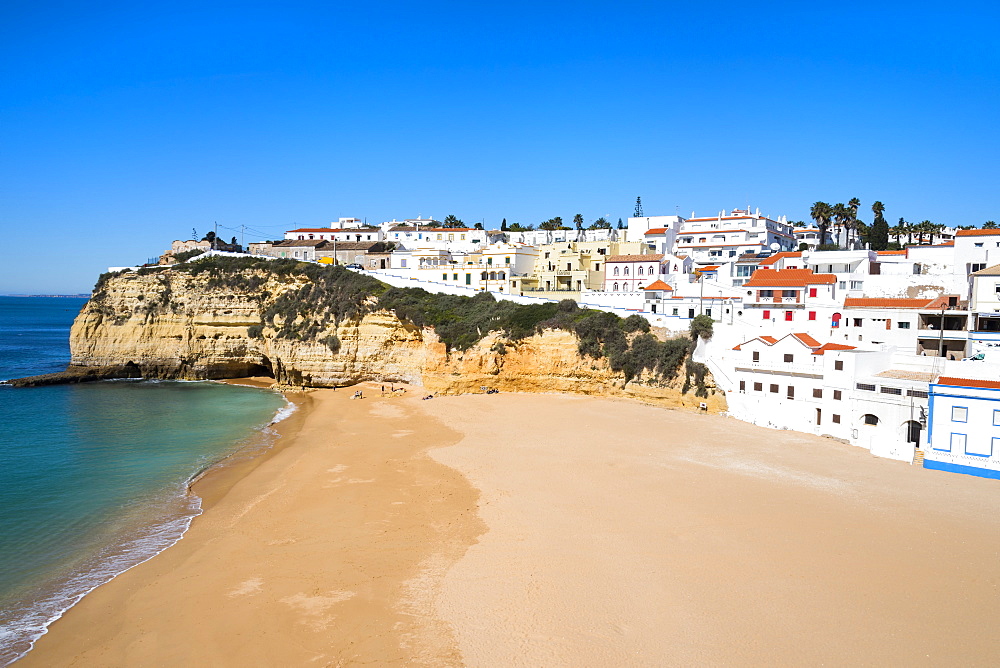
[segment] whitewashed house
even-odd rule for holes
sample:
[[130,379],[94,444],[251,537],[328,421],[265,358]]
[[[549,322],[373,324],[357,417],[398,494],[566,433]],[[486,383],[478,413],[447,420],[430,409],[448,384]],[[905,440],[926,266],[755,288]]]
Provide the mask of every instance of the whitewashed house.
[[1000,479],[1000,379],[987,380],[942,376],[930,388],[930,446],[925,453],[924,466],[926,468]]

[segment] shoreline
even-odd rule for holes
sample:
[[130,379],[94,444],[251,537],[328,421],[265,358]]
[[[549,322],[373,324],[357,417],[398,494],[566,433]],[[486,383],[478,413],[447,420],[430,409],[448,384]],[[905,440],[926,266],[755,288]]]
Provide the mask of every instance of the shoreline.
[[[213,500],[224,494],[226,486],[254,468],[261,461],[280,443],[281,437],[276,428],[297,412],[308,398],[297,396],[289,398],[285,393],[281,393],[287,403],[276,411],[271,420],[257,429],[261,432],[270,432],[263,444],[245,444],[203,467],[182,483],[175,500],[182,507],[186,507],[189,512],[167,517],[139,528],[145,538],[139,539],[128,539],[142,541],[150,537],[177,530],[177,535],[151,553],[138,554],[139,560],[108,576],[107,580],[101,581],[74,595],[67,606],[56,612],[44,625],[39,636],[32,640],[29,649],[13,662],[20,663],[32,651],[39,640],[48,634],[50,628],[95,591],[109,584],[125,573],[155,558],[182,540],[192,524],[209,506]],[[222,381],[226,384],[261,389],[271,389],[270,379],[249,377]],[[116,546],[117,551],[124,546]]]
[[[148,634],[141,630],[124,645],[115,632],[121,630],[117,621],[107,630],[108,617],[124,622],[134,591],[152,588],[172,603],[156,603],[156,609],[175,609],[198,598],[198,591],[178,592],[177,586],[157,587],[158,582],[180,571],[187,573],[182,579],[215,579],[233,569],[220,563],[210,573],[197,569],[188,573],[187,567],[228,539],[220,534],[257,516],[261,508],[281,501],[272,492],[258,493],[261,482],[267,487],[314,455],[323,455],[316,432],[340,426],[335,407],[363,408],[385,423],[413,417],[407,406],[419,398],[413,393],[405,397],[379,397],[378,385],[362,384],[351,389],[363,389],[368,394],[363,402],[350,404],[351,392],[328,389],[283,392],[298,410],[272,428],[279,434],[271,446],[242,460],[222,460],[192,482],[190,492],[201,499],[202,510],[179,541],[93,591],[57,620],[16,665],[130,664],[162,661],[161,648],[146,656],[142,638]],[[303,645],[302,635],[312,639],[305,644],[313,647],[327,625],[323,614],[329,606],[360,607],[363,616],[373,605],[382,610],[357,629],[362,635],[373,622],[382,632],[369,639],[364,656],[381,655],[391,664],[400,661],[399,647],[407,646],[414,655],[425,656],[427,665],[454,664],[458,662],[448,631],[435,624],[426,595],[420,591],[420,582],[442,567],[438,560],[441,544],[448,543],[454,559],[464,551],[479,528],[473,520],[460,540],[454,540],[453,528],[440,527],[438,532],[445,540],[425,541],[427,527],[435,519],[422,512],[420,522],[404,522],[401,530],[419,545],[396,561],[407,562],[394,578],[373,574],[368,579],[382,580],[390,592],[365,601],[363,587],[316,594],[313,587],[271,601],[276,608],[293,608],[283,627],[295,646]],[[457,436],[442,425],[433,424],[428,431],[432,441],[403,434],[382,433],[382,438],[402,435],[407,465],[434,469],[427,483],[440,487],[442,476],[451,490],[445,497],[460,497],[459,515],[473,516],[475,492],[460,475],[426,457],[426,449]],[[215,605],[193,607],[170,615],[177,627],[187,627],[190,631],[176,635],[181,652],[196,651],[188,637],[205,632],[195,621],[203,608],[231,603],[237,617],[244,617],[240,597],[258,594],[260,575],[251,575],[226,591],[213,591]],[[293,547],[306,539],[281,538],[270,542],[264,549]],[[208,662],[235,665],[232,646]],[[184,663],[207,661],[200,651],[184,659]],[[310,555],[311,568],[323,570],[323,559]],[[371,480],[349,479],[340,483],[362,487]],[[225,382],[261,387],[260,382],[235,379]],[[273,624],[273,615],[264,609],[261,623]],[[344,652],[357,643],[354,637],[336,651]],[[287,578],[283,568],[281,573],[272,573],[264,580]],[[238,622],[233,637],[241,635],[245,627]],[[305,476],[313,484],[316,471],[312,468]],[[381,461],[369,462],[389,474]],[[204,641],[210,645],[217,640],[210,634]],[[336,472],[340,464],[320,473]],[[95,626],[108,632],[95,634]],[[397,508],[383,508],[399,515]],[[302,650],[284,647],[294,654]],[[234,556],[227,564],[241,561]]]

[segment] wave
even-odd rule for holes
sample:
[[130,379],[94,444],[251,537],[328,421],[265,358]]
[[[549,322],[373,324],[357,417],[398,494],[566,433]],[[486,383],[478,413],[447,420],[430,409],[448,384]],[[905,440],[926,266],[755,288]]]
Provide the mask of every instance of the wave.
[[[91,592],[125,572],[149,560],[181,540],[195,518],[203,512],[201,498],[191,491],[193,484],[213,468],[258,455],[272,447],[277,433],[270,427],[291,416],[298,407],[285,397],[286,404],[278,409],[267,423],[257,427],[256,432],[264,438],[246,438],[224,457],[205,462],[183,483],[167,490],[157,504],[159,511],[170,514],[169,518],[157,520],[135,528],[89,557],[69,575],[47,583],[47,589],[37,589],[25,597],[25,601],[0,611],[0,666],[8,666],[26,655],[54,622]],[[112,382],[133,382],[140,379],[120,379]]]

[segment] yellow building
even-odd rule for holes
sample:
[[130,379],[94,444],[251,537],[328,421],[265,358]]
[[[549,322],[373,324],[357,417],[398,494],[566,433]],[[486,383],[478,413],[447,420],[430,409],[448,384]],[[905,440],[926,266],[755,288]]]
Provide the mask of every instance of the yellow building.
[[604,281],[604,264],[607,258],[613,255],[646,253],[651,251],[644,242],[593,241],[589,242],[565,242],[538,246],[538,253],[531,276],[524,278],[520,289],[521,293],[542,293],[537,296],[576,298],[583,289],[601,289]]

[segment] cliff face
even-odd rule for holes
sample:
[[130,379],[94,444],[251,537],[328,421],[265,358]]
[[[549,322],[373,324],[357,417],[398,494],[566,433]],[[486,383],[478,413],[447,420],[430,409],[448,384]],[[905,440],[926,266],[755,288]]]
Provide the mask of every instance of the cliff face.
[[630,397],[664,405],[696,407],[704,401],[711,411],[725,410],[725,395],[715,389],[710,376],[705,382],[708,397],[695,397],[693,388],[686,392],[684,375],[667,384],[643,375],[626,384],[623,373],[611,371],[607,360],[579,356],[577,336],[563,330],[548,330],[514,343],[490,333],[469,350],[448,352],[431,328],[420,329],[382,310],[330,325],[310,339],[279,338],[272,327],[261,328],[262,314],[282,293],[302,287],[302,277],[262,277],[258,288],[250,291],[214,286],[205,277],[166,271],[148,275],[126,274],[108,279],[79,315],[71,330],[71,371],[79,374],[98,367],[113,367],[116,374],[166,379],[212,379],[271,374],[280,385],[321,387],[348,385],[363,381],[404,382],[425,386],[429,392],[452,393],[479,392],[483,386],[504,391],[561,392]]

